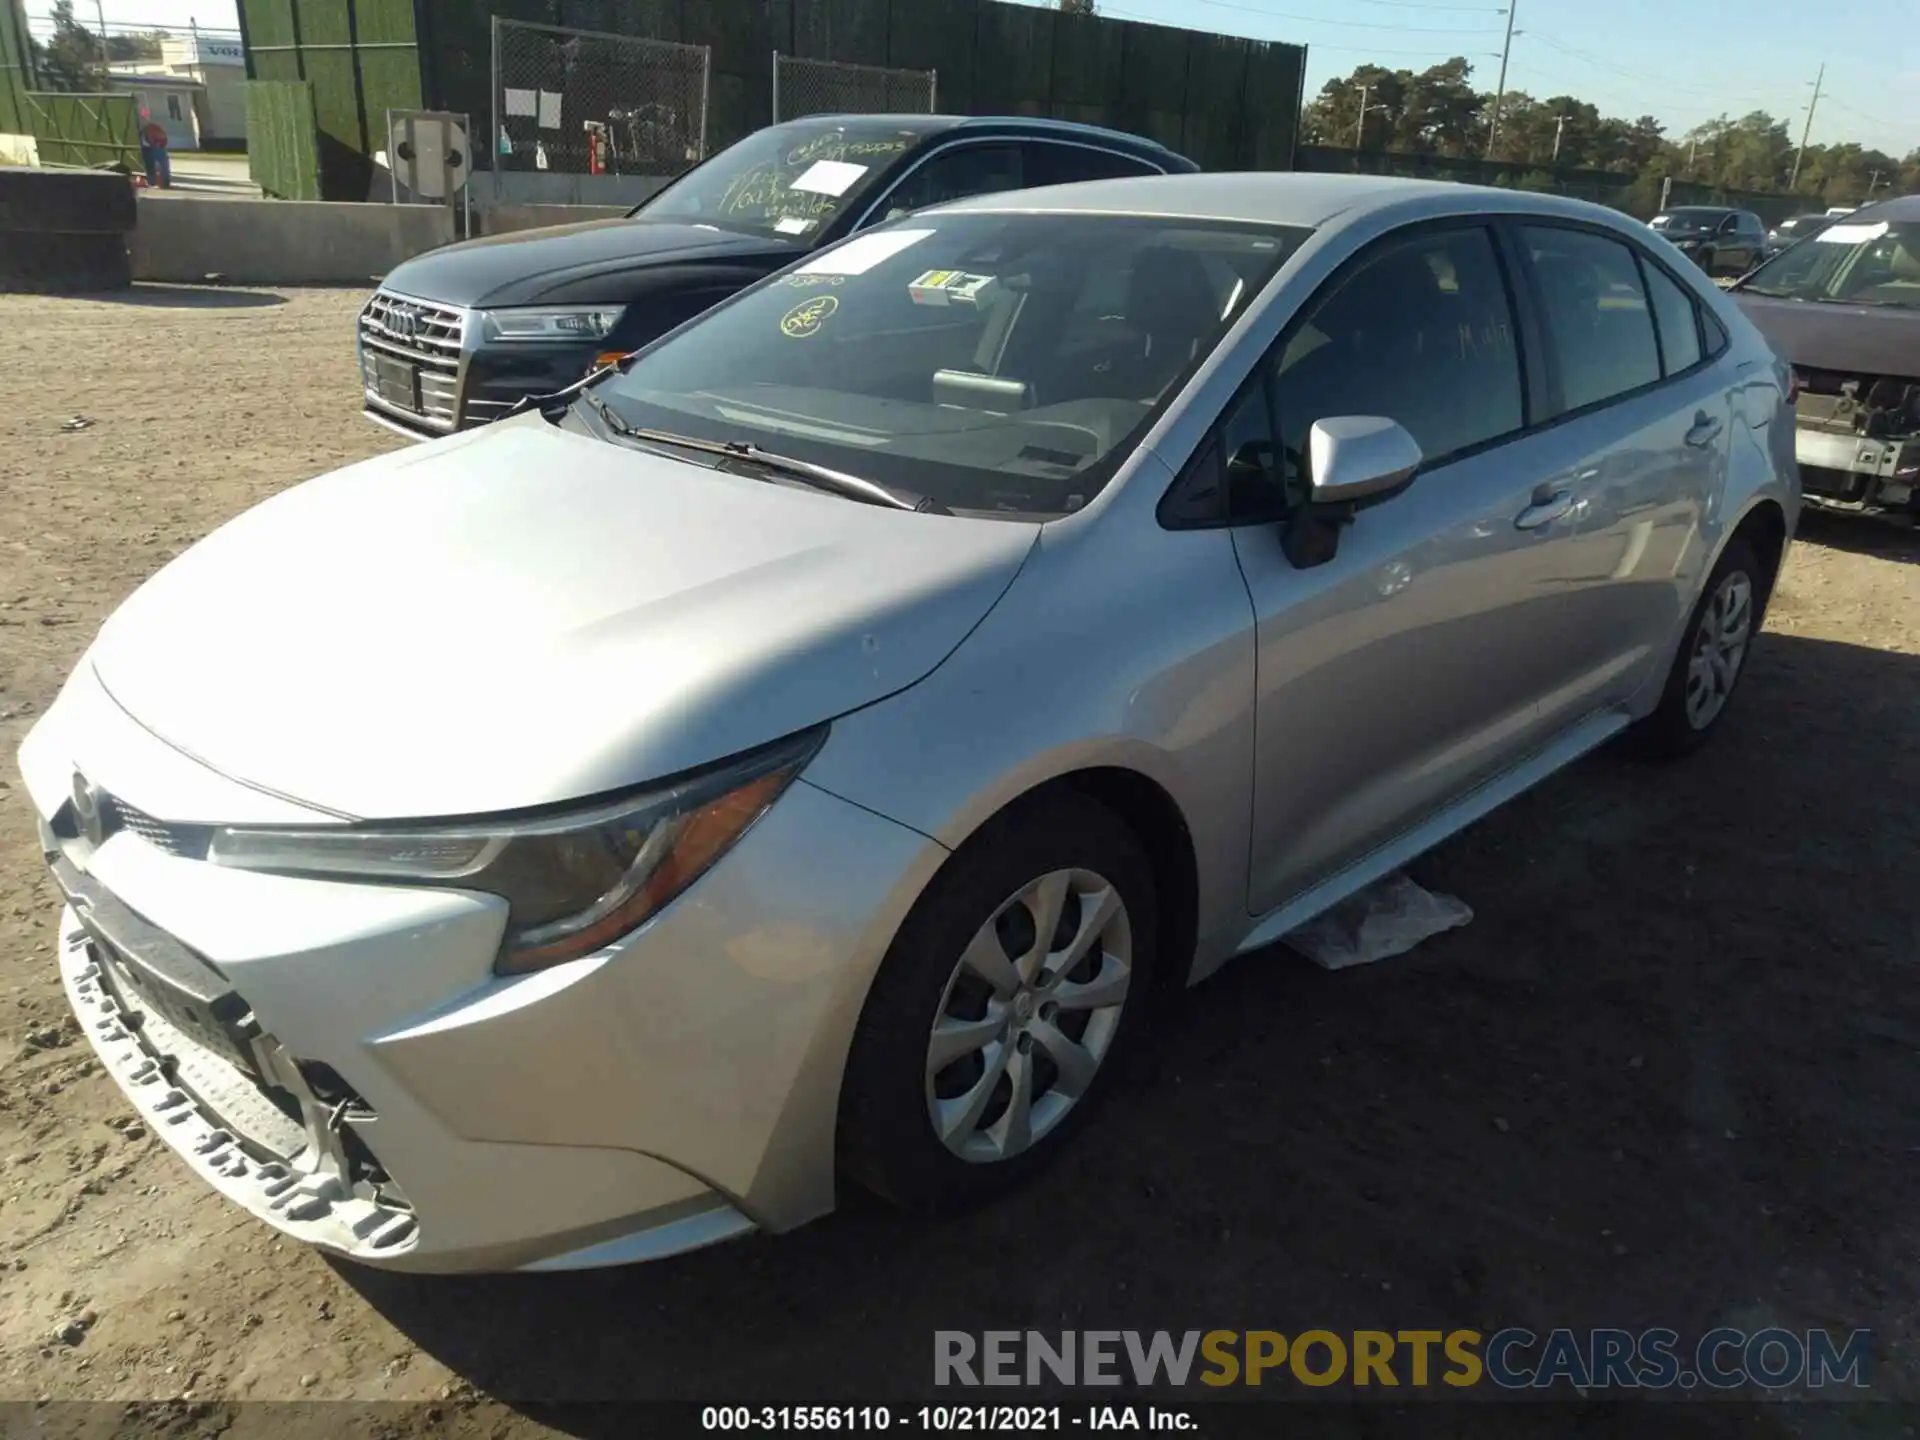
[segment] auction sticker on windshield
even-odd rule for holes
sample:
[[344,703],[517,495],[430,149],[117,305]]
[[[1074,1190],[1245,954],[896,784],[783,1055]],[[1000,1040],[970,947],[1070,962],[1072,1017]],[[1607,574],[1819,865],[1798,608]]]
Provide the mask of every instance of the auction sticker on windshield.
[[820,274],[861,275],[935,233],[928,228],[876,232],[854,238],[798,268],[794,274]]
[[868,171],[869,167],[841,161],[818,160],[805,172],[790,183],[789,189],[812,192],[838,197],[843,195]]
[[1816,242],[1831,244],[1858,244],[1878,239],[1887,234],[1890,228],[1889,222],[1882,221],[1877,223],[1832,226],[1813,237]]

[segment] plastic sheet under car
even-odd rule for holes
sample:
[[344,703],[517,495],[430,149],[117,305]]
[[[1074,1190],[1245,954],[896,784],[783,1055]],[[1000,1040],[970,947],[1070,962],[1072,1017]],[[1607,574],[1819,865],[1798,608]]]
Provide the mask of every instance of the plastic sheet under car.
[[1344,969],[1403,954],[1432,936],[1469,923],[1474,915],[1469,906],[1454,896],[1427,891],[1405,874],[1395,871],[1282,937],[1287,945],[1328,970]]

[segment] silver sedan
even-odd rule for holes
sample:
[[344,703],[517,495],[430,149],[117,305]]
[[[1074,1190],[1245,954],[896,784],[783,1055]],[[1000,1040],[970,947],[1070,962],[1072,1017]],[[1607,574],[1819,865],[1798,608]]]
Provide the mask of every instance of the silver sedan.
[[112,616],[19,757],[66,906],[56,947],[70,1000],[125,1094],[208,1183],[274,1227],[362,1262],[416,1270],[549,1269],[626,1262],[814,1219],[850,1184],[926,1207],[1000,1192],[1074,1140],[1166,994],[1275,939],[1607,740],[1679,756],[1723,724],[1800,509],[1786,375],[1743,316],[1659,236],[1613,212],[1544,196],[1368,178],[1249,174],[1118,181],[980,198],[858,233],[519,418],[322,476],[245,513],[163,569]]

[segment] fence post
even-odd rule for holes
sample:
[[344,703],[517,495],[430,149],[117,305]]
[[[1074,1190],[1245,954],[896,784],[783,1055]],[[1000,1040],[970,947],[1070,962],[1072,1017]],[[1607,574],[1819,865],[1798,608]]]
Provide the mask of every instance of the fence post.
[[777,48],[773,51],[772,68],[772,121],[776,124],[781,122],[780,103],[780,53]]
[[938,113],[938,74],[937,69],[931,69],[929,73],[929,113]]
[[496,207],[501,203],[500,138],[503,132],[500,110],[501,100],[501,17],[497,13],[491,17],[491,127],[487,141],[490,159],[490,172],[493,178],[493,197]]
[[701,114],[697,161],[704,161],[708,154],[711,98],[712,51],[710,47],[703,47],[703,71],[701,93]]

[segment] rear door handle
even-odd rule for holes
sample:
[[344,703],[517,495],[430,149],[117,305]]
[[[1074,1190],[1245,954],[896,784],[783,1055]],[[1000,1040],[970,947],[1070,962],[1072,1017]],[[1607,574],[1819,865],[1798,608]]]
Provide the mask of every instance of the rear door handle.
[[1722,427],[1721,419],[1710,417],[1703,411],[1697,412],[1692,426],[1685,436],[1685,443],[1694,447],[1702,447],[1708,445],[1720,434]]
[[1571,488],[1553,489],[1543,486],[1535,491],[1533,502],[1516,517],[1514,523],[1516,528],[1524,530],[1536,529],[1549,525],[1565,516],[1572,510],[1574,502]]

